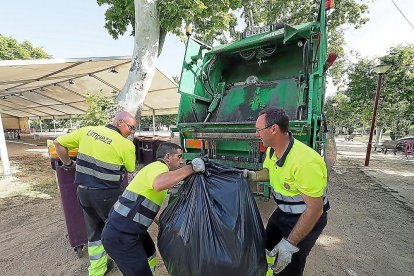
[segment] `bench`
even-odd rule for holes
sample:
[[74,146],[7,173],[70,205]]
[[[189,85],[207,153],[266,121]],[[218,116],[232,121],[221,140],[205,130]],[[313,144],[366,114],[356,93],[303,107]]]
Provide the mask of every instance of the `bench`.
[[345,136],[345,141],[353,141],[353,140],[355,136],[355,134],[350,134]]
[[382,152],[385,154],[387,154],[388,150],[392,150],[392,151],[396,156],[397,148],[398,141],[392,140],[386,140],[380,145],[374,146],[374,151],[378,150],[377,149],[377,148],[381,149],[381,153]]

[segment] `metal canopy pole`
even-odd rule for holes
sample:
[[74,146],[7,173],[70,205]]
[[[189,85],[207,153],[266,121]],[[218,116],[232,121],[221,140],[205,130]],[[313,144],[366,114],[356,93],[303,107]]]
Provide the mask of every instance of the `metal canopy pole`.
[[40,133],[42,133],[42,122],[41,117],[39,117],[40,123]]
[[155,136],[155,109],[152,109],[153,116],[152,114],[153,118],[153,136]]
[[140,120],[138,122],[138,134],[140,137],[141,133],[141,117]]
[[31,134],[31,121],[29,118],[28,121],[29,134]]
[[1,116],[1,112],[0,114],[0,152],[3,168],[3,173],[5,176],[10,175],[11,175],[10,163],[9,161],[7,148],[5,139],[3,125]]
[[56,136],[56,126],[55,117],[53,117],[53,121],[54,131],[54,136]]
[[69,118],[70,122],[70,128],[72,131],[73,128],[72,119],[71,115]]

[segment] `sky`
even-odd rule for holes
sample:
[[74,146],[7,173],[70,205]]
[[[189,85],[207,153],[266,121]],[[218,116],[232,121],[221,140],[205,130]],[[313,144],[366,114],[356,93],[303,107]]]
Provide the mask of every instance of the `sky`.
[[[110,36],[104,26],[105,22],[104,17],[106,7],[99,7],[95,0],[65,0],[46,0],[38,1],[26,0],[12,1],[2,0],[0,11],[0,35],[16,38],[20,42],[27,40],[37,47],[41,47],[55,58],[105,57],[110,56],[131,56],[133,51],[133,38],[127,34],[115,40]],[[348,28],[345,33],[346,50],[356,50],[363,56],[372,58],[386,54],[390,47],[400,44],[414,43],[414,28],[406,21],[393,4],[391,0],[377,0],[372,3],[368,1],[370,8],[370,21],[360,29]],[[156,66],[171,76],[179,76],[185,50],[184,45],[178,38],[172,35],[168,35],[161,55]],[[394,0],[409,21],[414,25],[414,0]],[[328,94],[335,90],[334,86],[328,85]]]
[[[412,27],[394,5],[392,0],[376,0],[375,2],[369,5],[370,9],[368,16],[370,18],[369,22],[358,29],[348,28],[345,33],[345,39],[347,43],[346,50],[355,50],[359,52],[364,56],[369,57],[377,57],[386,54],[390,47],[409,43],[414,44],[414,27]],[[414,26],[414,0],[394,0],[394,1],[413,26]]]

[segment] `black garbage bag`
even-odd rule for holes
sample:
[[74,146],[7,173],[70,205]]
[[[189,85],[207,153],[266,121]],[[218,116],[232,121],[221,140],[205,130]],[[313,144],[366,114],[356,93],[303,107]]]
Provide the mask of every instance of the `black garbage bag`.
[[233,168],[210,162],[206,164],[206,171],[203,175],[199,173],[189,177],[181,187],[177,198],[167,206],[160,217],[160,226],[158,240],[158,247],[167,269],[172,276],[218,276],[265,275],[267,268],[264,240],[264,227],[253,196],[241,171]]

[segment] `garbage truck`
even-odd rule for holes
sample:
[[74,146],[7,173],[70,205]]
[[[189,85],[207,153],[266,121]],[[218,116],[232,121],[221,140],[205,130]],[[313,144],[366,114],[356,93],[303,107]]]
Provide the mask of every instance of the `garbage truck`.
[[[322,154],[325,141],[326,124],[323,112],[323,104],[325,92],[325,72],[337,56],[333,54],[327,55],[326,11],[329,7],[329,1],[322,0],[316,21],[298,25],[276,24],[249,29],[240,34],[240,40],[215,47],[211,47],[189,36],[182,68],[179,90],[181,96],[175,129],[178,133],[184,159],[193,159],[201,154],[216,162],[242,169],[260,170],[265,157],[265,149],[259,139],[255,137],[255,122],[260,111],[267,107],[276,107],[284,109],[290,119],[290,129],[295,137]],[[265,182],[260,195],[270,196]]]

